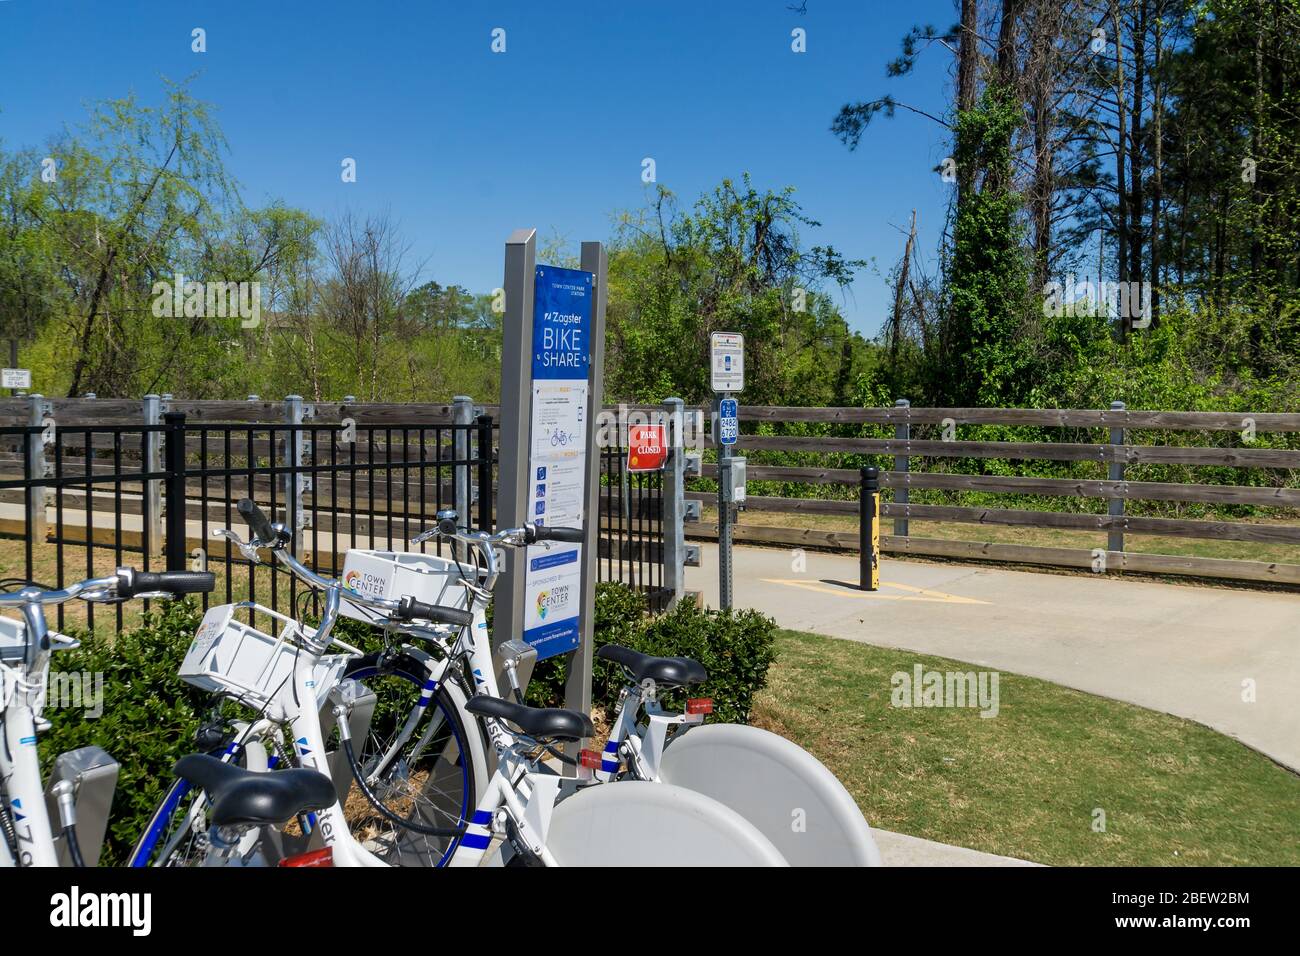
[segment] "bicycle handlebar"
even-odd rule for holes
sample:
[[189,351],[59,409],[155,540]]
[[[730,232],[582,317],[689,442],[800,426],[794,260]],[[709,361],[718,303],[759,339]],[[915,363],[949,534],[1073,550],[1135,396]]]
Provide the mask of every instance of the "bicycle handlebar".
[[113,576],[85,580],[61,589],[43,590],[33,587],[27,587],[15,592],[0,592],[0,607],[20,607],[28,604],[47,606],[59,605],[83,596],[88,600],[107,597],[121,599],[128,599],[144,594],[163,593],[178,595],[212,592],[215,588],[215,575],[210,572],[177,571],[141,572],[129,567],[118,568]]
[[458,626],[467,626],[472,624],[474,615],[470,611],[420,602],[409,595],[398,601],[398,607],[391,615],[393,620],[405,622],[415,620],[421,620]]
[[544,541],[551,541],[571,543],[583,543],[585,536],[583,529],[568,527],[551,527],[539,525],[525,524],[524,529],[524,541],[528,544]]
[[[403,601],[366,595],[346,586],[341,580],[325,578],[308,568],[285,549],[290,537],[281,526],[272,525],[258,506],[250,499],[244,498],[238,504],[238,509],[248,522],[259,543],[271,549],[277,560],[283,564],[297,577],[309,586],[326,591],[336,591],[341,599],[357,605],[386,612],[394,620],[410,620],[398,617]],[[431,610],[431,614],[414,614],[415,618],[437,622],[443,619],[438,616],[443,612],[460,616],[466,612],[413,602]],[[469,624],[468,620],[463,621],[456,617],[445,622],[455,624]]]
[[263,546],[274,548],[288,542],[287,532],[279,530],[271,522],[257,504],[251,498],[244,498],[238,502],[237,509],[248,525],[253,533],[255,541]]
[[516,528],[504,529],[492,534],[480,531],[461,531],[456,524],[458,515],[453,511],[439,512],[435,527],[422,532],[411,540],[414,545],[438,536],[461,543],[478,551],[484,557],[486,564],[481,587],[465,581],[479,591],[484,600],[494,586],[500,570],[496,547],[501,545],[515,547],[548,541],[568,543],[582,543],[585,539],[585,531],[579,528],[553,527],[529,524]]
[[210,593],[215,589],[215,574],[211,572],[183,571],[141,572],[130,568],[119,568],[116,575],[115,595],[119,598],[127,599],[143,593],[164,592],[179,595]]
[[0,606],[11,607],[20,607],[27,604],[56,605],[65,603],[88,591],[107,591],[115,589],[118,580],[115,576],[86,580],[62,589],[44,590],[33,587],[24,588],[16,592],[0,592]]

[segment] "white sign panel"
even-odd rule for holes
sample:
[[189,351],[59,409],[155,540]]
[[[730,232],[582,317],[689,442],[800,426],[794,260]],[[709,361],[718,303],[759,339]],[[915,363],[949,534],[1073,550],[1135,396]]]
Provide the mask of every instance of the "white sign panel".
[[711,334],[711,387],[714,392],[720,393],[744,391],[744,339],[742,333],[716,332]]
[[[593,278],[592,273],[538,265],[535,278],[530,445],[529,450],[528,521],[541,526],[579,528],[584,526],[588,385]],[[582,545],[567,543],[549,543],[527,547],[524,595],[524,638],[537,649],[538,660],[577,649],[581,636]]]
[[12,389],[31,389],[31,371],[27,369],[5,368],[0,373],[0,387]]

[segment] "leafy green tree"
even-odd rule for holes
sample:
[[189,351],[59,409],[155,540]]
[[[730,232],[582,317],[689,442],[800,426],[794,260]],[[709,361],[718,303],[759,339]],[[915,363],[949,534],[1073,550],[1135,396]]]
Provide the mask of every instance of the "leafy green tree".
[[1029,384],[1026,375],[1030,359],[1026,338],[1026,315],[1029,303],[1027,284],[1028,267],[1018,215],[1020,200],[1011,187],[1011,140],[1019,121],[1018,106],[1004,89],[993,87],[986,91],[978,107],[957,115],[955,161],[983,172],[979,191],[970,196],[956,215],[948,271],[948,299],[934,372],[938,394],[953,405],[1014,405],[1024,398]]
[[843,402],[860,372],[868,344],[849,329],[823,288],[846,285],[863,262],[846,259],[832,247],[803,247],[799,230],[820,225],[804,214],[789,188],[777,192],[757,190],[746,174],[739,183],[726,179],[685,213],[677,211],[673,195],[661,187],[651,208],[622,215],[612,247],[607,328],[606,390],[611,399],[657,402],[672,394],[695,403],[709,396],[708,339],[714,331],[742,332],[746,337],[746,401],[763,404]]

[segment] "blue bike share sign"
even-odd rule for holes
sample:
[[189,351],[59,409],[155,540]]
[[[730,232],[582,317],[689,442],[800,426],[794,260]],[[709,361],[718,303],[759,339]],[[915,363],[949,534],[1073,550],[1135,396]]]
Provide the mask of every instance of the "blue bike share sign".
[[[585,519],[586,429],[593,281],[593,273],[548,266],[535,267],[532,357],[532,402],[529,462],[529,520],[535,524],[562,527],[582,527]],[[527,549],[525,582],[524,639],[537,649],[539,660],[576,649],[580,641],[581,577],[581,544],[532,545]]]

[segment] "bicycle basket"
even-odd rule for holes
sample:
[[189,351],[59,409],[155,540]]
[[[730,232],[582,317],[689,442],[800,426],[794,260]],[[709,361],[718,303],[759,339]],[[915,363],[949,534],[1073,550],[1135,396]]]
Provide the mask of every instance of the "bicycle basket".
[[[435,555],[377,550],[352,549],[347,552],[342,577],[345,586],[367,596],[394,600],[409,596],[424,603],[463,609],[467,607],[467,595],[455,562]],[[339,610],[345,616],[372,624],[381,616],[372,610],[353,604],[344,599]]]
[[26,647],[26,627],[24,622],[13,618],[0,616],[0,661],[18,661],[24,658]]
[[214,693],[231,693],[253,704],[265,703],[292,678],[295,663],[303,653],[314,659],[319,653],[307,645],[314,633],[313,629],[293,622],[264,608],[256,609],[284,622],[278,637],[260,631],[234,617],[241,605],[232,604],[213,607],[205,614],[178,673],[186,682]]

